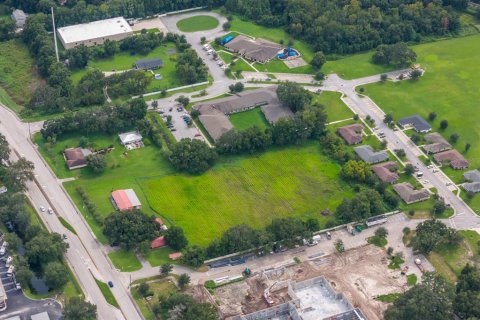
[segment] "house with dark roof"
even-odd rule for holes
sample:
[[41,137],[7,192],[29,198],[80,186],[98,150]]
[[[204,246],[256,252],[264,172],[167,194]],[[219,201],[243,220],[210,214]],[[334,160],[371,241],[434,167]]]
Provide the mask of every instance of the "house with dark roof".
[[350,145],[359,144],[362,142],[362,132],[364,128],[363,125],[359,124],[351,124],[353,125],[349,125],[341,127],[337,129],[337,133]]
[[154,70],[163,67],[163,60],[159,58],[154,58],[150,59],[144,59],[136,61],[135,66],[136,69],[139,70]]
[[468,168],[469,164],[469,162],[456,150],[448,150],[450,151],[445,151],[434,155],[434,159],[438,162],[446,165],[450,165],[453,169],[459,170]]
[[384,150],[377,152],[376,153],[370,145],[363,145],[354,148],[355,153],[360,157],[360,159],[370,164],[372,164],[382,162],[388,160],[389,156],[387,152]]
[[282,49],[281,45],[260,38],[254,39],[248,37],[243,35],[238,35],[232,40],[225,44],[224,47],[228,50],[237,53],[247,59],[253,61],[261,63],[265,63],[274,58]]
[[371,167],[372,170],[382,182],[392,184],[398,180],[399,176],[394,170],[398,168],[398,164],[392,161],[390,161],[385,163],[375,165]]
[[422,117],[418,115],[414,115],[409,117],[403,118],[398,121],[398,124],[404,128],[411,127],[413,127],[417,132],[422,133],[426,133],[431,132],[432,128],[428,122]]
[[403,182],[405,183],[401,183],[393,185],[393,188],[396,193],[400,196],[405,203],[409,204],[426,200],[430,198],[430,193],[425,189],[415,190],[411,184],[407,182]]
[[468,171],[463,174],[464,179],[471,182],[480,182],[480,171],[476,169],[474,170]]
[[79,148],[69,148],[64,150],[63,154],[68,168],[71,170],[82,168],[87,166],[87,159],[86,161],[87,156],[92,154],[93,153],[89,150],[78,147]]
[[28,16],[24,11],[19,9],[15,9],[11,15],[11,17],[15,23],[15,24],[17,28],[22,28],[25,26],[26,20]]
[[432,133],[425,135],[425,140],[426,140],[428,144],[427,144],[423,147],[428,154],[433,154],[448,150],[450,150],[452,147],[440,134],[435,132],[436,133]]

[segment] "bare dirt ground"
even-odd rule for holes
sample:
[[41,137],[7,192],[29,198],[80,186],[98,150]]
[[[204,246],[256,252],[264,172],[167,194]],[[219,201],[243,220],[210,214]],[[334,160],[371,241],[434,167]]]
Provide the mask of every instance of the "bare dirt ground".
[[325,276],[337,292],[343,292],[354,307],[360,308],[369,320],[383,319],[383,313],[388,304],[375,300],[376,296],[386,294],[405,291],[407,287],[405,276],[400,275],[400,270],[392,270],[387,267],[388,260],[384,250],[371,245],[367,245],[341,254],[335,254],[318,259],[314,261],[309,261],[283,268],[268,271],[261,274],[256,274],[245,281],[224,286],[216,289],[214,297],[224,318],[242,313],[246,314],[269,307],[262,296],[265,289],[269,288],[275,305],[291,300],[287,292],[288,283],[290,280],[299,281],[319,276]]

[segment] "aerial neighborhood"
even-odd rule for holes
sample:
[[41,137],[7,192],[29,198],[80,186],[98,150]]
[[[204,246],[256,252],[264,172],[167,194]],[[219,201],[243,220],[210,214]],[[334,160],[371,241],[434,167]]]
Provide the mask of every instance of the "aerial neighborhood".
[[480,131],[478,102],[480,98],[480,0],[343,1],[157,0],[0,0],[0,319],[11,320],[368,320],[480,319]]

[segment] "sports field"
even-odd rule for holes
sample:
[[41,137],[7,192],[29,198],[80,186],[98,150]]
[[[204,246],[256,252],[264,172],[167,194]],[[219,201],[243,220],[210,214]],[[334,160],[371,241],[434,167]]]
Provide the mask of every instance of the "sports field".
[[268,127],[269,125],[260,107],[258,107],[251,110],[236,113],[231,115],[229,119],[235,128],[239,130],[243,130],[251,127],[256,126],[262,130]]
[[215,18],[211,16],[203,15],[194,16],[189,18],[183,19],[177,22],[177,26],[180,31],[185,32],[193,32],[214,29],[219,25],[219,21]]
[[198,176],[190,176],[179,174],[167,175],[143,180],[140,184],[152,208],[183,228],[191,243],[206,245],[213,239],[220,236],[227,228],[241,223],[245,223],[257,228],[265,226],[275,217],[297,216],[302,218],[315,217],[324,225],[328,218],[321,216],[320,211],[327,208],[333,211],[344,198],[352,196],[354,192],[338,178],[340,167],[321,154],[317,143],[311,143],[305,146],[297,146],[274,150],[254,156],[242,157],[231,157],[224,159],[210,171]]
[[[419,81],[404,81],[396,83],[379,83],[366,86],[366,92],[384,111],[393,115],[396,120],[402,117],[415,114],[419,114],[427,118],[428,114],[433,111],[437,113],[437,117],[432,125],[434,130],[439,130],[439,122],[444,119],[448,120],[450,126],[442,133],[447,140],[453,132],[459,134],[460,138],[454,146],[458,151],[463,152],[466,143],[471,143],[471,149],[463,155],[471,162],[470,168],[480,167],[480,121],[480,109],[477,104],[480,99],[480,57],[478,53],[480,49],[480,35],[466,37],[424,44],[413,47],[418,56],[418,61],[426,70],[425,74]],[[458,182],[463,172],[450,170],[445,171]]]

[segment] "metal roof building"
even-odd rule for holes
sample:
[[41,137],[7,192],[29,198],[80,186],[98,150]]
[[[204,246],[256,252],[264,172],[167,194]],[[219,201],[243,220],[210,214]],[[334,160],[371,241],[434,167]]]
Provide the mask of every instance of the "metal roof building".
[[466,180],[473,182],[480,182],[480,171],[479,171],[476,169],[464,173],[463,176],[465,179]]
[[151,58],[153,59],[148,59],[138,60],[135,64],[135,68],[138,70],[154,70],[163,67],[163,60],[159,58]]
[[364,161],[371,164],[376,163],[382,162],[388,160],[389,156],[387,152],[384,150],[377,152],[376,153],[370,145],[363,145],[361,146],[355,147],[354,150],[359,157]]
[[141,205],[140,201],[136,195],[135,191],[132,189],[127,189],[125,190],[116,190],[112,192],[111,199],[112,203],[117,210],[122,211],[126,211],[136,209],[140,209]]
[[426,133],[432,130],[432,128],[430,124],[424,119],[420,116],[419,115],[415,115],[413,116],[412,116],[400,119],[398,122],[402,127],[406,127],[410,126],[414,128],[417,132],[424,133]]
[[59,28],[58,27],[57,32],[65,49],[70,49],[80,45],[93,46],[103,44],[108,39],[112,41],[117,41],[122,40],[133,35],[133,32],[127,21],[122,17],[118,17],[114,18],[102,20]]
[[11,16],[14,21],[17,28],[23,28],[26,22],[27,16],[28,16],[23,10],[17,9],[15,10],[14,10]]
[[120,139],[122,144],[125,145],[133,143],[142,141],[143,137],[142,136],[139,132],[131,131],[132,132],[128,132],[120,134],[119,133],[119,137]]

